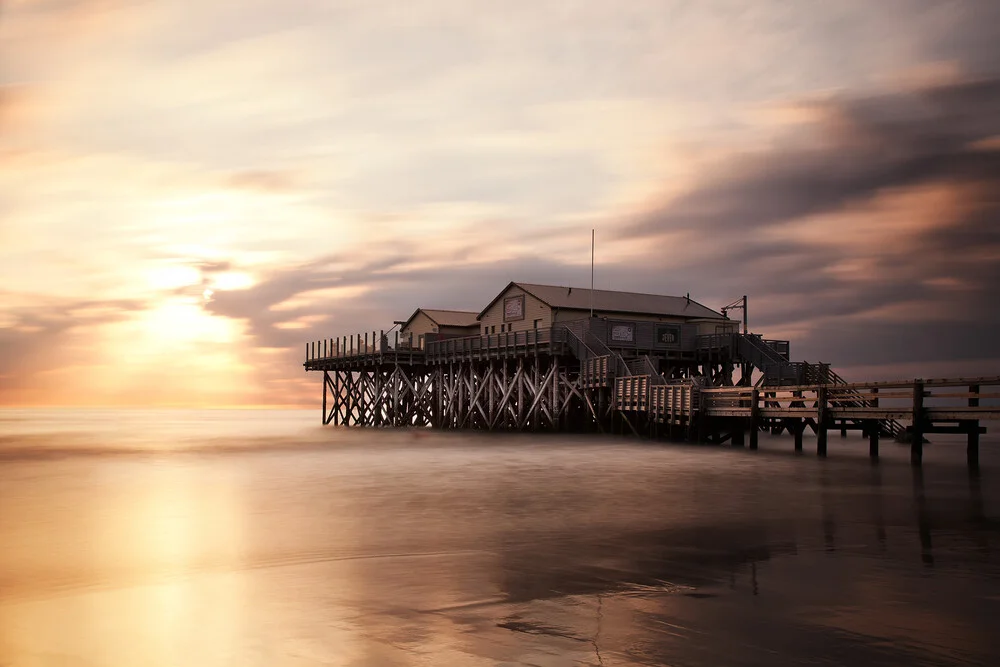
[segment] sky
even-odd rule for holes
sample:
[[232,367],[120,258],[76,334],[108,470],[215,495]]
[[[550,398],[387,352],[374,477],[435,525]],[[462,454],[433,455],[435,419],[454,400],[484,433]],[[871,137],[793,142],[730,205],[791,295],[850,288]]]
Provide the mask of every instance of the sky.
[[690,296],[716,309],[747,293],[751,331],[790,340],[793,359],[830,362],[845,377],[860,380],[1000,374],[1000,22],[1000,2],[901,0],[524,1],[418,0],[411,3],[341,0],[6,0],[0,3],[0,405],[315,406],[321,384],[301,368],[305,341],[389,327],[419,307],[479,310],[510,280],[585,287],[589,284],[591,229],[596,229],[596,287]]

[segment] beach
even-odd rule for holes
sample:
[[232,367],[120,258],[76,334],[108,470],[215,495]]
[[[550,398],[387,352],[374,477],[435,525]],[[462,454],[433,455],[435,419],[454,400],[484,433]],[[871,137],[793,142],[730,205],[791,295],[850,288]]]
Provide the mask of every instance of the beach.
[[761,436],[761,451],[641,441],[616,437],[323,428],[317,412],[248,410],[3,410],[0,418],[0,666],[363,665],[991,665],[1000,661],[994,623],[1000,612],[1000,443],[994,430],[983,437],[981,472],[968,473],[962,437],[932,436],[921,471],[910,467],[907,448],[886,441],[877,466],[867,460],[867,440],[831,436],[829,459],[817,459],[813,438],[796,457],[789,437]]

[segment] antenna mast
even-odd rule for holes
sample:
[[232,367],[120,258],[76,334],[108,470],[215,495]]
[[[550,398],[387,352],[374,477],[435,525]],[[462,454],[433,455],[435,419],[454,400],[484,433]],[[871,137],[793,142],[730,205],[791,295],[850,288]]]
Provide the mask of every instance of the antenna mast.
[[721,311],[724,317],[728,317],[728,311],[737,309],[741,309],[743,313],[743,334],[749,333],[748,326],[747,303],[747,297],[745,294],[741,299],[737,300],[721,309]]
[[592,251],[591,292],[590,297],[591,301],[590,316],[592,319],[594,316],[594,264],[595,242],[596,236],[595,229],[592,229]]

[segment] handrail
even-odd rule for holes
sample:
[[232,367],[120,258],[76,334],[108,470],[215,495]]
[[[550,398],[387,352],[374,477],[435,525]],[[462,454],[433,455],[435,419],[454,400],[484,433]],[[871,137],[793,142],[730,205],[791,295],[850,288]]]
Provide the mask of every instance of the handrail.
[[[586,358],[591,358],[598,356],[576,332],[567,327],[560,327],[560,330],[566,332],[570,340],[570,345],[578,359],[582,361]],[[586,357],[582,353],[580,346],[587,351]],[[574,346],[571,341],[575,341],[578,345]]]

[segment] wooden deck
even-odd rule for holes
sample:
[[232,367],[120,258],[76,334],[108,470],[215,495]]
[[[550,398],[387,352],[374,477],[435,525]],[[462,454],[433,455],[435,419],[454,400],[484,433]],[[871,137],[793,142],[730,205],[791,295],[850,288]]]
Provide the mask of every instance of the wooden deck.
[[352,336],[315,341],[307,345],[304,368],[309,371],[336,370],[362,370],[382,366],[443,365],[466,362],[531,357],[542,355],[555,356],[573,356],[573,350],[568,344],[568,334],[564,328],[544,328],[535,330],[503,333],[484,336],[428,340],[421,349],[412,338],[390,337],[383,333],[357,334]]

